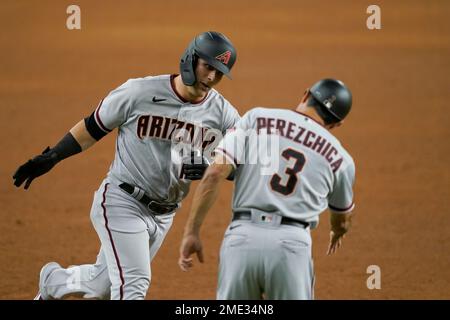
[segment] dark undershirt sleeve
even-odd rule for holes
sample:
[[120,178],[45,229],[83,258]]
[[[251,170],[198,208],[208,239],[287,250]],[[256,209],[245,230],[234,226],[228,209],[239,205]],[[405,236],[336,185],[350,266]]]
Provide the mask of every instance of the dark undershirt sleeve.
[[84,120],[85,122],[86,128],[89,133],[94,139],[98,141],[106,135],[107,133],[100,128],[95,120],[95,110],[90,116],[85,118]]

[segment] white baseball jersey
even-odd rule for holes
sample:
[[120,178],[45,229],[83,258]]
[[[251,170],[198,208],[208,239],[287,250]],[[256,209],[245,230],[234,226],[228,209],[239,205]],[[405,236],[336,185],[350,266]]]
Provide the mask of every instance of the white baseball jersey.
[[115,157],[108,174],[110,180],[117,183],[125,182],[139,187],[148,193],[150,197],[157,201],[169,203],[178,203],[188,194],[190,180],[182,179],[180,175],[181,166],[180,145],[192,145],[197,149],[206,149],[215,147],[227,129],[233,127],[239,119],[239,115],[235,108],[220,94],[213,88],[202,102],[194,104],[186,101],[175,91],[173,81],[174,75],[162,75],[135,79],[131,79],[110,93],[95,110],[95,120],[99,126],[106,134],[118,126],[118,134]]
[[333,211],[345,213],[350,211],[354,208],[352,187],[354,182],[355,168],[353,160],[337,139],[324,127],[314,120],[305,115],[292,110],[280,109],[255,108],[245,114],[237,124],[236,129],[228,133],[216,149],[216,151],[225,155],[236,167],[235,186],[233,201],[233,211],[252,208],[268,212],[278,212],[283,216],[310,223],[312,228],[317,226],[320,214],[328,207]]

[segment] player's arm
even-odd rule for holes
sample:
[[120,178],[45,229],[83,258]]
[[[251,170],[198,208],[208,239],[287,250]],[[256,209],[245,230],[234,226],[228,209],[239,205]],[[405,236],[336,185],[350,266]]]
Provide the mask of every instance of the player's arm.
[[342,243],[342,239],[344,238],[346,233],[349,231],[354,213],[352,212],[342,213],[331,211],[330,214],[330,239],[327,254],[328,255],[335,253],[337,249],[341,247]]
[[79,145],[81,149],[81,151],[83,151],[89,148],[97,142],[98,140],[95,139],[88,130],[86,124],[86,119],[79,121],[70,131],[70,132]]
[[329,198],[330,220],[330,240],[327,252],[327,256],[335,253],[337,249],[341,247],[343,237],[350,230],[355,205],[353,201],[353,187],[355,175],[355,167],[352,161],[348,166],[337,173],[333,191]]
[[213,164],[209,166],[195,192],[191,209],[185,229],[180,249],[179,266],[183,271],[187,271],[192,265],[192,258],[190,258],[191,254],[196,253],[200,262],[203,262],[203,258],[202,245],[199,236],[200,228],[208,212],[216,200],[219,193],[220,187],[223,182],[230,174],[234,168],[232,164],[228,163],[226,158],[219,154],[214,160]]
[[[232,105],[227,102],[227,108],[225,108],[224,120],[223,124],[222,131],[223,136],[225,136],[229,130],[233,130],[236,128],[236,124],[238,123],[241,118],[238,112]],[[234,181],[235,175],[235,170],[233,170],[227,178],[227,180],[232,181]]]
[[125,122],[134,103],[135,91],[134,81],[130,80],[109,93],[100,103],[92,114],[79,122],[52,148],[48,147],[40,154],[19,167],[13,176],[14,184],[19,188],[24,181],[27,190],[33,180],[49,171],[59,162],[71,156],[81,152],[87,149],[108,133]]
[[13,176],[15,186],[20,187],[24,181],[25,183],[24,189],[28,189],[32,181],[36,178],[48,172],[59,162],[71,156],[79,153],[91,147],[97,140],[92,135],[88,129],[88,123],[87,118],[77,123],[53,148],[48,147],[40,154],[19,167]]

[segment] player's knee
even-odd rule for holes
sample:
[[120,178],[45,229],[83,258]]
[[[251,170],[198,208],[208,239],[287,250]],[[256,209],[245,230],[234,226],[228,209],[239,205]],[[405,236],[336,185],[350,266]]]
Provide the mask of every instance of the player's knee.
[[148,275],[135,275],[137,276],[130,277],[127,282],[126,287],[126,291],[130,292],[129,293],[127,298],[126,296],[126,299],[134,300],[138,300],[145,299],[145,297],[149,288],[150,284],[150,276]]
[[142,277],[141,277],[136,280],[136,286],[139,292],[141,292],[143,296],[144,299],[150,285],[150,277],[148,276],[144,276]]

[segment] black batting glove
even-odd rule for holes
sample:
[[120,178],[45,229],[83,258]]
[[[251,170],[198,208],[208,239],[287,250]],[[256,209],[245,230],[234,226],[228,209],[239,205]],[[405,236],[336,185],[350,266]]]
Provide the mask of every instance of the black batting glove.
[[57,154],[48,147],[42,152],[42,154],[37,156],[20,166],[13,175],[14,183],[15,187],[20,187],[26,179],[26,182],[24,188],[28,189],[32,181],[36,178],[46,173],[52,169],[58,162],[58,158]]
[[209,165],[208,159],[202,155],[194,151],[191,151],[191,154],[183,159],[183,163],[181,173],[182,178],[192,180],[200,180],[203,176],[205,172]]

